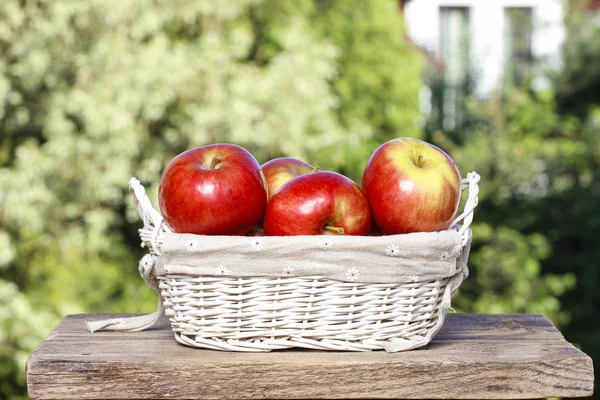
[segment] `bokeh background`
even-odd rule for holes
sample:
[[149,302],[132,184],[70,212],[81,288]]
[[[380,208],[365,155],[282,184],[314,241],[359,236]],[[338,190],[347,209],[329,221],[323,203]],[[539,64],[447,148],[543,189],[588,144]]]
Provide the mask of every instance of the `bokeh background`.
[[480,199],[475,218],[469,276],[452,302],[456,311],[474,313],[542,313],[550,317],[568,339],[596,360],[600,359],[600,110],[600,2],[581,0],[373,0],[132,0],[1,0],[0,5],[0,399],[26,399],[25,360],[61,318],[70,313],[154,312],[156,297],[137,274],[138,260],[145,254],[136,231],[141,226],[126,185],[132,175],[142,180],[154,202],[161,171],[170,159],[185,149],[217,142],[232,142],[246,147],[262,163],[276,156],[293,156],[345,174],[359,182],[368,157],[380,144],[395,137],[412,136],[437,144],[453,157],[463,175],[474,170],[482,175]]

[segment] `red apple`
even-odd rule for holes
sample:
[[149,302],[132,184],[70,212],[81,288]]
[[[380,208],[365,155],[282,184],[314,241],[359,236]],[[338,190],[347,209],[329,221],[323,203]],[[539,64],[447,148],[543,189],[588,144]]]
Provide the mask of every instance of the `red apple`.
[[175,157],[167,166],[162,175],[159,187],[159,203],[161,212],[167,223],[175,232],[211,235],[243,235],[256,226],[263,216],[267,202],[266,185],[259,164],[250,152],[239,146],[231,144],[214,144],[188,150]]
[[384,234],[436,231],[444,230],[450,227],[459,205],[461,194],[461,180],[459,172],[454,162],[444,151],[429,143],[413,138],[398,138],[390,141],[380,146],[371,156],[365,168],[362,180],[362,187],[369,202],[375,223]]
[[355,235],[368,235],[371,227],[371,219],[368,202],[358,185],[348,178],[335,172],[325,171],[319,171],[294,178],[287,183],[272,197],[267,206],[264,221],[265,235],[272,236],[310,235],[334,234]]
[[296,177],[318,170],[320,166],[314,168],[309,164],[296,158],[286,157],[273,159],[262,165],[262,169],[267,183],[268,189],[267,191],[269,200],[285,183]]

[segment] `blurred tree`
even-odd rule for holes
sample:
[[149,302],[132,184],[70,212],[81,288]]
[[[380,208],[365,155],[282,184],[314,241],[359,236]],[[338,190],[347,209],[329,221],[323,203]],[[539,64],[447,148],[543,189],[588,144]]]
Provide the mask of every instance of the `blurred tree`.
[[[458,130],[443,131],[443,113],[435,113],[443,107],[434,107],[425,127],[426,137],[449,151],[460,165],[478,171],[482,176],[480,204],[477,210],[470,264],[472,276],[464,282],[454,303],[458,309],[471,312],[540,312],[549,316],[559,327],[568,340],[579,346],[595,360],[600,359],[600,345],[596,339],[600,333],[600,323],[596,317],[600,301],[600,275],[593,262],[600,256],[597,241],[600,230],[600,216],[596,210],[600,198],[600,128],[599,95],[600,73],[594,66],[599,63],[600,35],[597,12],[592,11],[589,0],[568,0],[566,17],[567,39],[564,46],[563,69],[553,75],[553,89],[547,92],[536,92],[526,85],[521,90],[505,87],[490,99],[484,100],[468,97],[463,106],[468,117]],[[434,72],[428,80],[434,92],[433,100],[442,99],[445,88],[442,77]]]
[[440,132],[434,134],[434,141],[450,151],[459,166],[466,166],[482,174],[480,201],[477,211],[470,265],[473,275],[464,282],[455,303],[458,308],[471,312],[526,312],[546,314],[561,327],[569,321],[570,313],[562,308],[558,298],[575,285],[575,274],[568,269],[550,271],[543,266],[561,250],[553,246],[547,230],[536,224],[547,216],[548,208],[539,207],[555,194],[565,190],[566,168],[577,164],[587,151],[576,119],[560,117],[556,112],[556,106],[551,95],[544,93],[535,95],[520,91],[513,91],[506,95],[499,93],[488,101],[469,100],[468,110],[480,120],[461,147],[454,145],[448,137]]
[[600,348],[596,339],[600,331],[600,324],[596,317],[599,301],[600,274],[593,263],[600,255],[597,240],[600,229],[600,216],[596,210],[600,198],[600,113],[596,110],[585,120],[558,112],[557,101],[551,92],[512,91],[506,96],[499,94],[488,101],[478,102],[472,99],[468,105],[470,112],[479,117],[479,123],[462,146],[455,146],[449,137],[438,131],[434,136],[434,140],[452,153],[459,166],[466,165],[482,174],[480,203],[476,211],[476,222],[473,227],[474,239],[470,261],[471,276],[462,285],[454,303],[458,309],[470,312],[529,312],[546,314],[557,324],[567,339],[579,346],[596,361],[600,355]]
[[253,58],[267,64],[282,46],[277,39],[278,33],[297,20],[308,20],[316,35],[335,45],[339,51],[336,66],[336,77],[330,81],[338,103],[335,108],[336,122],[345,132],[343,141],[336,145],[337,151],[330,147],[313,155],[301,155],[318,163],[322,163],[325,168],[332,168],[344,173],[359,182],[365,164],[373,150],[382,143],[394,137],[408,136],[419,137],[421,133],[416,124],[419,118],[419,99],[417,94],[421,86],[421,56],[403,38],[403,22],[398,13],[396,1],[367,2],[356,0],[301,1],[283,0],[266,2],[252,11],[252,20],[258,33],[251,53]]
[[[569,0],[566,18],[567,36],[563,49],[564,55],[564,68],[554,79],[559,113],[565,116],[576,116],[581,122],[580,135],[587,150],[584,156],[578,158],[577,162],[565,168],[567,186],[564,191],[549,198],[544,206],[548,209],[548,218],[538,220],[541,229],[547,230],[551,244],[562,250],[544,265],[550,271],[572,270],[578,278],[576,287],[561,297],[561,301],[571,312],[571,323],[564,327],[563,332],[567,338],[583,348],[595,362],[595,370],[600,371],[600,343],[597,339],[600,335],[600,322],[597,317],[597,311],[600,307],[600,274],[593,261],[600,257],[600,250],[597,244],[600,233],[600,215],[597,210],[600,198],[600,71],[596,66],[600,64],[600,11],[597,1],[585,0]],[[600,372],[596,376],[596,397],[600,396]]]
[[352,1],[232,0],[225,1],[97,0],[78,2],[5,0],[0,3],[0,164],[0,374],[0,398],[25,397],[23,361],[63,314],[81,312],[151,312],[155,300],[136,272],[137,259],[143,254],[136,231],[140,224],[127,191],[127,180],[133,175],[141,179],[153,200],[162,168],[176,154],[188,148],[215,142],[235,142],[251,150],[261,163],[274,156],[291,155],[344,172],[357,181],[371,151],[380,143],[396,135],[418,135],[414,122],[418,116],[419,54],[403,42],[403,23],[393,0],[373,2]]
[[563,47],[564,61],[564,66],[560,73],[554,78],[556,89],[558,106],[561,113],[575,115],[580,118],[585,119],[593,106],[600,103],[600,70],[591,66],[600,65],[600,10],[597,9],[598,5],[589,0],[569,0],[565,2],[567,6],[566,21],[567,34],[566,41]]

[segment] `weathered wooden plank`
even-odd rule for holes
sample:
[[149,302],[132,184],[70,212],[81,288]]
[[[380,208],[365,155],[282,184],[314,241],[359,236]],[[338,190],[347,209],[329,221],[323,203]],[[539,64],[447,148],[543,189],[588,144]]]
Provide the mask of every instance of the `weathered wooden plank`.
[[66,317],[27,361],[28,394],[32,399],[71,398],[189,399],[266,398],[296,399],[317,398],[410,398],[502,399],[591,396],[593,388],[593,369],[591,359],[567,342],[551,322],[541,315],[480,315],[450,314],[447,318],[443,328],[429,346],[422,349],[392,354],[380,351],[364,353],[288,350],[269,353],[235,353],[195,349],[180,345],[174,340],[166,319],[156,328],[138,333],[86,332],[84,321],[107,316],[78,315]]

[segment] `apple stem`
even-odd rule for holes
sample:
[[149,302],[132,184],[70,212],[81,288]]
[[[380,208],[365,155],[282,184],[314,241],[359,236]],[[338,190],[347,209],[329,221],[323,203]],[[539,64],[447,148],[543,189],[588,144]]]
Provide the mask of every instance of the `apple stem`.
[[423,158],[424,158],[422,154],[419,154],[417,164],[418,167],[422,167],[423,165]]
[[325,225],[323,229],[327,231],[331,232],[338,235],[344,235],[344,229],[340,227],[336,227],[328,225]]
[[314,172],[316,172],[320,170],[322,166],[321,164],[317,164],[312,170],[311,173]]
[[216,155],[211,161],[209,168],[209,170],[214,170],[218,164],[222,161],[222,158],[218,155]]

